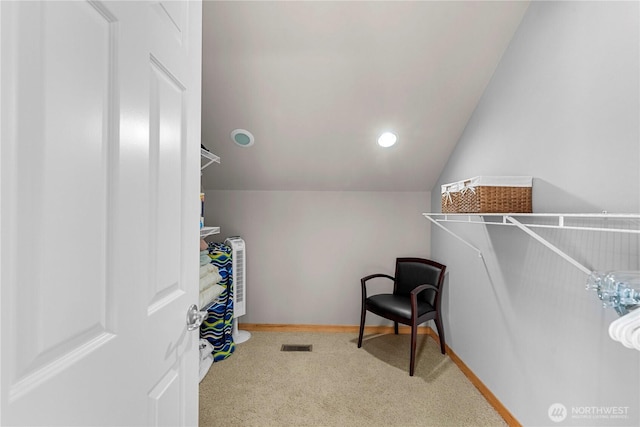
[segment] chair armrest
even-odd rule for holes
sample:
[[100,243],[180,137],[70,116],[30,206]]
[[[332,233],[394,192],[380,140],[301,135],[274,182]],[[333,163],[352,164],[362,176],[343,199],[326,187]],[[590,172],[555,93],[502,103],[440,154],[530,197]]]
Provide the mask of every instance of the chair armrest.
[[386,278],[391,280],[395,283],[395,278],[391,276],[386,274],[378,273],[379,274],[374,274],[363,277],[361,280],[362,297],[363,301],[366,299],[367,292],[366,291],[366,282],[371,279],[376,278]]
[[432,290],[436,292],[436,293],[440,291],[438,288],[433,285],[426,284],[420,285],[413,289],[410,293],[411,312],[412,316],[417,316],[417,295],[421,292],[428,290]]
[[433,285],[423,284],[425,285],[420,285],[413,289],[410,293],[411,298],[413,298],[417,297],[417,294],[423,291],[428,289],[433,290],[437,292],[441,291],[438,288]]
[[389,279],[393,281],[395,280],[395,278],[389,275],[385,274],[377,273],[379,274],[373,274],[362,278],[361,281],[361,282],[365,282],[373,278],[380,277],[388,278]]

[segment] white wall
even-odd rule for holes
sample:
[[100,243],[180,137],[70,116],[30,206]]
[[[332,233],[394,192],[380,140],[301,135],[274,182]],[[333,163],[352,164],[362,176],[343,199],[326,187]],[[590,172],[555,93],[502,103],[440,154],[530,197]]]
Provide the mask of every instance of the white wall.
[[[248,323],[359,325],[361,299],[360,278],[368,274],[380,272],[394,275],[395,257],[406,256],[428,257],[430,237],[428,222],[421,214],[430,210],[430,192],[359,192],[267,191],[215,191],[205,191],[206,224],[221,226],[222,233],[207,240],[222,241],[229,236],[240,235],[247,243],[247,313],[240,321]],[[367,324],[388,324],[382,319],[369,314]],[[372,290],[383,289],[385,283],[379,283]]]
[[[533,212],[640,212],[639,57],[639,10],[637,2],[536,2],[532,3],[439,180],[439,184],[479,175],[534,175]],[[444,321],[449,345],[496,395],[523,425],[636,425],[640,425],[640,354],[608,338],[607,327],[618,316],[610,309],[603,309],[595,294],[584,290],[586,275],[516,228],[453,224],[452,229],[483,250],[485,261],[459,242],[437,229],[432,232],[432,254],[447,264],[449,272],[444,304],[447,314]],[[640,240],[637,236],[590,232],[554,230],[540,233],[589,267],[603,270],[640,269]],[[629,407],[625,419],[572,418],[572,409],[611,407]],[[548,416],[549,406],[561,402],[569,411],[568,419],[559,424],[553,423]],[[439,185],[432,193],[432,206],[439,211]]]

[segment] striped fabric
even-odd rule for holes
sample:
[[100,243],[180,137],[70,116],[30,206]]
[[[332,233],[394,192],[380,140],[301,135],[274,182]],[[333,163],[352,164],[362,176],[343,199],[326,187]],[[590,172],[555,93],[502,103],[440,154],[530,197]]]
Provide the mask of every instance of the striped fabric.
[[222,243],[215,243],[211,242],[208,246],[209,257],[211,258],[211,263],[216,266],[222,279],[218,284],[225,288],[219,298],[219,302],[208,309],[208,315],[200,327],[200,337],[207,340],[212,345],[214,349],[212,353],[215,362],[228,358],[235,351],[235,345],[232,338],[233,304],[232,255],[232,251],[230,247]]

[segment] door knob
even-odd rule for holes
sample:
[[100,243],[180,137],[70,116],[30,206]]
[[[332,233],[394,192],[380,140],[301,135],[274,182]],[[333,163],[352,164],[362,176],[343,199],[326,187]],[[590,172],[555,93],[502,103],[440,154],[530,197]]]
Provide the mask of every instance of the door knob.
[[186,319],[187,329],[191,331],[199,328],[202,323],[207,315],[207,312],[198,310],[198,307],[194,304],[188,308],[187,313]]

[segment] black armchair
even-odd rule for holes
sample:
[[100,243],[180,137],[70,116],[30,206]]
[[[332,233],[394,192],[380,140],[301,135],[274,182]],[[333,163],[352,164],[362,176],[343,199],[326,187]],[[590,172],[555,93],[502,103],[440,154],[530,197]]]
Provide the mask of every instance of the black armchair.
[[[445,340],[441,317],[441,297],[446,266],[431,260],[419,258],[397,258],[396,262],[395,277],[384,274],[372,274],[361,279],[362,297],[361,319],[358,342],[359,349],[362,345],[366,311],[369,311],[394,322],[394,332],[398,335],[398,323],[411,326],[410,376],[414,376],[417,326],[429,320],[434,320],[437,328],[442,354],[445,354]],[[366,282],[377,277],[387,278],[393,281],[393,294],[380,294],[367,297]]]

